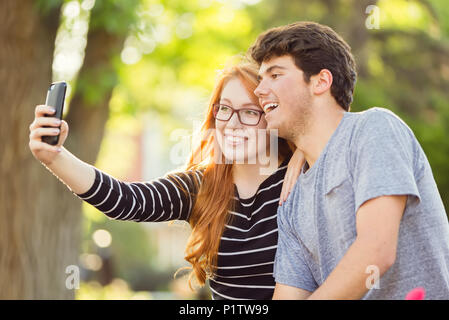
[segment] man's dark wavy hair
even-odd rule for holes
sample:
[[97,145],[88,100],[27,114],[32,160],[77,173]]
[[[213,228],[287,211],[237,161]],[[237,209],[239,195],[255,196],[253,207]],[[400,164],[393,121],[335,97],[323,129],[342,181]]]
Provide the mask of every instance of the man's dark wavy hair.
[[263,62],[275,57],[286,55],[292,56],[297,67],[301,69],[304,73],[304,80],[308,83],[312,75],[316,75],[323,69],[328,69],[332,74],[333,78],[333,82],[331,86],[331,94],[342,108],[348,111],[353,100],[353,92],[357,76],[355,62],[351,52],[351,48],[336,32],[329,27],[313,22],[298,22],[287,25],[270,29],[259,36],[253,46],[249,48],[249,54],[259,65]]

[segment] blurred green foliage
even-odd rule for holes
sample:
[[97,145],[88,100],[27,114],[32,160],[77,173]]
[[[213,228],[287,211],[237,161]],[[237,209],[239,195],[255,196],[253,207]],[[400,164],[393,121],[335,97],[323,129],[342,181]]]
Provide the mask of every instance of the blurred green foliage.
[[99,28],[103,29],[112,34],[128,34],[129,29],[136,20],[138,11],[136,9],[141,0],[109,0],[105,1],[97,0],[92,10],[91,14],[90,29],[95,30]]
[[36,0],[34,4],[35,4],[35,8],[45,16],[46,15],[53,9],[57,8],[59,6],[63,3],[64,3],[64,0]]

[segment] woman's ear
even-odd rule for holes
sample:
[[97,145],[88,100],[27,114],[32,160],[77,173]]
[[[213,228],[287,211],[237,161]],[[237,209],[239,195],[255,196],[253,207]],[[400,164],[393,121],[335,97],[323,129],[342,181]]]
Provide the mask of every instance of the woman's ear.
[[313,86],[313,93],[317,95],[319,95],[325,92],[330,89],[333,81],[333,77],[331,72],[327,69],[322,69],[319,73],[311,77],[312,82]]

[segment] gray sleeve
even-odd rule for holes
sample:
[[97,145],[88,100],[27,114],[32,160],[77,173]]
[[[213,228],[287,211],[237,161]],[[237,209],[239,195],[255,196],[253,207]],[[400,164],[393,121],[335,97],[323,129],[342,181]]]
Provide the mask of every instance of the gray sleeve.
[[380,196],[395,195],[411,195],[420,198],[415,176],[416,155],[415,150],[416,140],[410,129],[404,122],[392,113],[376,110],[368,115],[356,134],[350,149],[350,169],[355,197],[355,206],[356,212],[364,202]]
[[294,231],[287,220],[286,213],[291,212],[292,208],[285,202],[284,205],[278,209],[278,230],[279,228],[278,245],[275,260],[273,274],[276,282],[282,284],[306,290],[312,292],[316,290],[318,286],[306,262],[306,258],[303,254],[302,242],[294,235]]

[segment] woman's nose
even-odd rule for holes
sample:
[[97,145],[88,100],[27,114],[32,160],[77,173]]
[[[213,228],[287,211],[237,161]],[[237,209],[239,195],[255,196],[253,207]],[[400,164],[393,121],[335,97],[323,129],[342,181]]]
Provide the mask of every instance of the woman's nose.
[[227,128],[234,128],[241,127],[241,124],[238,117],[238,113],[236,112],[234,112],[234,113],[228,121],[226,125]]

